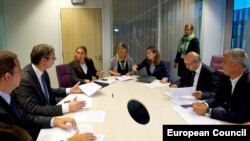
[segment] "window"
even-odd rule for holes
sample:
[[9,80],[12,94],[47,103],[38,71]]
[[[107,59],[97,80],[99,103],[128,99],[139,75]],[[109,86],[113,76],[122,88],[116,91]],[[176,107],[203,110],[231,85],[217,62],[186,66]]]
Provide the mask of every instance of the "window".
[[[184,33],[184,24],[190,23],[194,25],[194,32],[199,39],[201,22],[202,0],[160,0],[162,1],[154,0],[113,0],[113,54],[117,53],[116,52],[116,47],[119,42],[124,42],[128,45],[129,49],[129,55],[133,58],[135,63],[140,63],[146,56],[146,48],[151,45],[157,46],[160,51],[162,60],[167,60],[173,63],[175,58],[179,41],[181,37]],[[170,71],[173,72],[172,76],[176,76],[174,71]]]
[[250,53],[250,21],[249,17],[250,13],[250,0],[234,0],[234,8],[233,19],[232,40],[231,47],[234,48],[241,48],[245,50],[247,53],[249,57]]

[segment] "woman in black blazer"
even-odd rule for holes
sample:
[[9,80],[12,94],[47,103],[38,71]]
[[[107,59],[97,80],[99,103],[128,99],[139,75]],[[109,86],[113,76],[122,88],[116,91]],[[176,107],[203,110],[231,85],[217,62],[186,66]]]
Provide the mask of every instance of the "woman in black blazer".
[[97,71],[92,60],[92,59],[87,57],[87,49],[85,46],[81,46],[76,49],[76,50],[74,59],[69,63],[69,72],[71,80],[72,85],[73,85],[80,81],[80,84],[88,83],[92,81],[92,76],[94,76],[97,78],[103,75],[103,71]]
[[146,70],[148,75],[152,75],[156,77],[158,79],[163,83],[166,83],[169,79],[169,73],[168,73],[165,65],[163,61],[160,60],[160,56],[159,52],[155,46],[149,46],[146,50],[146,54],[147,58],[142,61],[139,65],[134,65],[133,67],[133,71],[136,71],[142,69],[144,67],[146,67]]

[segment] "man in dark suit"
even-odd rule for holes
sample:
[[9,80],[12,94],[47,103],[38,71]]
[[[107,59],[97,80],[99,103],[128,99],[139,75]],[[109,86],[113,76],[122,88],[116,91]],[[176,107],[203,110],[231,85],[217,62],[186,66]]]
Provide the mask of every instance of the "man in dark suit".
[[[76,123],[74,119],[65,117],[63,118],[46,117],[40,116],[33,116],[25,114],[13,97],[10,95],[11,91],[19,85],[21,77],[22,70],[21,70],[19,61],[16,54],[13,53],[8,51],[0,51],[0,107],[0,122],[2,122],[6,124],[11,124],[16,125],[25,129],[29,131],[33,138],[33,140],[36,140],[36,138],[40,129],[42,128],[59,127],[64,129],[68,129],[70,127],[67,125],[71,125],[70,129],[71,128],[76,128]],[[76,134],[67,140],[71,141],[76,140],[80,138],[85,138],[87,137],[95,139],[95,137],[90,133],[77,134],[79,133]]]
[[242,123],[250,121],[250,93],[249,95],[250,89],[250,78],[249,73],[247,69],[247,64],[248,58],[246,53],[244,50],[237,48],[233,49],[229,49],[224,53],[223,64],[224,75],[221,78],[218,89],[215,96],[209,99],[205,102],[199,102],[193,103],[193,110],[199,115],[203,115],[208,114],[211,118],[216,119],[237,123]]
[[85,106],[85,102],[81,101],[73,100],[68,103],[65,103],[60,105],[56,105],[56,96],[60,97],[64,97],[69,93],[81,93],[81,89],[77,85],[71,88],[59,88],[55,89],[51,88],[49,75],[46,70],[50,68],[54,63],[56,59],[53,47],[49,45],[45,44],[40,44],[35,46],[34,46],[30,56],[31,58],[31,63],[24,67],[23,71],[23,75],[20,84],[13,92],[21,106],[27,113],[38,115],[49,116],[55,116],[62,115],[63,113],[79,111]]
[[211,68],[202,62],[200,56],[195,52],[189,52],[189,53],[185,55],[184,60],[185,65],[188,70],[186,73],[185,77],[182,77],[180,81],[179,87],[190,87],[192,86],[196,88],[196,90],[193,94],[194,97],[198,99],[206,99],[215,95],[215,91],[217,90],[218,83],[218,79],[216,71]]

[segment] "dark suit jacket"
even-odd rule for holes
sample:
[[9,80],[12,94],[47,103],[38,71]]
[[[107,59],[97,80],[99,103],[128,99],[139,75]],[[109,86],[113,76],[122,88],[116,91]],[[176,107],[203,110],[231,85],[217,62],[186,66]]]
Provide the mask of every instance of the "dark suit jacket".
[[[250,77],[248,71],[245,71],[244,73],[238,81],[234,89],[233,94],[231,94],[231,87],[232,89],[230,78],[224,74],[221,78],[219,86],[218,91],[216,94],[216,97],[212,98],[205,102],[207,102],[210,108],[214,108],[211,111],[211,118],[215,119],[224,120],[229,122],[242,123],[249,121],[250,121]],[[219,108],[215,108],[219,106],[220,106],[224,109]]]
[[147,61],[147,59],[144,59],[138,66],[137,70],[139,70],[143,68],[144,67],[146,67],[146,70],[148,75],[152,75],[156,77],[156,78],[160,80],[165,77],[169,78],[167,79],[169,80],[170,77],[169,77],[169,73],[168,73],[165,65],[163,61],[160,61],[160,64],[156,66],[155,67],[154,71],[152,74],[150,71],[150,65]]
[[[202,91],[203,94],[201,99],[206,99],[215,95],[216,89],[217,91],[219,81],[217,75],[216,71],[208,66],[206,64],[202,63],[201,69],[197,84],[196,89],[198,91]],[[193,80],[189,80],[191,79],[195,79],[191,77],[191,73],[192,72],[188,71],[185,77],[181,78],[180,86],[178,87],[188,87],[193,86]]]
[[[181,56],[182,53],[177,51],[176,57],[175,59],[175,63],[178,63],[178,76],[183,77],[188,69],[186,67],[184,63],[183,57],[182,59]],[[189,53],[189,52],[193,51],[199,54],[200,54],[200,50],[199,43],[198,39],[196,37],[191,40],[190,41],[189,45],[185,54]]]
[[23,73],[22,78],[20,84],[13,92],[22,108],[28,113],[33,114],[47,116],[55,116],[62,115],[62,106],[60,105],[56,105],[57,103],[55,96],[66,96],[66,91],[64,88],[52,89],[50,84],[50,80],[47,72],[45,70],[45,79],[48,89],[50,100],[50,105],[52,106],[46,106],[46,101],[45,96],[38,79],[33,69],[31,64],[29,64],[23,69]]
[[27,130],[32,136],[34,140],[35,140],[41,128],[49,128],[50,126],[51,117],[33,116],[28,115],[24,113],[22,109],[17,105],[16,104],[18,113],[20,116],[18,117],[16,113],[11,109],[9,104],[0,96],[0,122],[2,122],[8,124],[13,124],[23,128]]
[[97,71],[92,60],[93,59],[88,58],[84,60],[86,61],[85,62],[88,69],[87,70],[87,74],[84,72],[81,66],[77,66],[77,62],[75,61],[70,62],[69,65],[69,72],[71,80],[72,85],[73,85],[80,81],[81,83],[79,84],[83,84],[84,83],[83,80],[85,79],[92,80],[92,76],[98,77],[96,75],[96,73]]

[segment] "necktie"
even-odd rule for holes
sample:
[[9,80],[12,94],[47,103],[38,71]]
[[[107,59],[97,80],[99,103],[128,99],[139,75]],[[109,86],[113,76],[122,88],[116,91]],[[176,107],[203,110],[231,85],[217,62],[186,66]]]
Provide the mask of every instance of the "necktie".
[[18,119],[20,119],[19,111],[18,111],[17,107],[13,98],[11,98],[10,106],[12,110],[15,114]]
[[49,105],[50,105],[49,94],[46,82],[45,81],[45,73],[43,73],[42,76],[42,83],[45,97],[46,101],[46,104]]
[[192,73],[192,86],[193,86],[195,79],[194,81],[195,77],[196,72],[194,70]]

